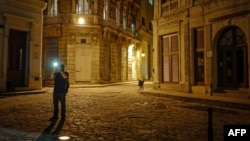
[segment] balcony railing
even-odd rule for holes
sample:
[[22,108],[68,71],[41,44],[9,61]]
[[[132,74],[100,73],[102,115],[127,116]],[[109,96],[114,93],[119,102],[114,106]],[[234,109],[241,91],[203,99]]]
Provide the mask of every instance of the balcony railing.
[[[123,24],[121,23],[118,24],[115,20],[111,19],[111,18],[107,20],[99,20],[98,17],[99,19],[98,15],[94,15],[76,14],[65,14],[63,15],[59,15],[51,17],[47,16],[44,16],[44,25],[53,24],[70,24],[79,26],[82,25],[89,25],[87,26],[96,25],[100,25],[100,24],[104,27],[109,27],[114,30],[116,30],[130,36],[135,36],[136,30],[132,30],[132,28],[131,27],[127,27],[126,29],[123,28]],[[138,28],[137,26],[136,28]]]
[[43,18],[44,25],[51,24],[57,24],[60,23],[58,24],[63,23],[64,20],[63,15],[50,16],[44,15]]
[[173,0],[166,2],[162,4],[162,11],[161,9],[162,13],[168,12],[174,9],[179,7],[180,4],[179,0]]
[[95,25],[99,23],[98,19],[98,15],[93,15],[77,14],[71,14],[70,17],[70,23],[73,24],[82,25],[86,24],[91,25]]
[[50,17],[52,16],[46,16],[45,14],[44,19],[44,23],[45,25],[50,24],[68,24],[83,25],[87,24],[89,25],[93,25],[98,24],[99,20],[98,22],[98,15],[93,15],[77,14],[59,14],[61,15],[54,16]]

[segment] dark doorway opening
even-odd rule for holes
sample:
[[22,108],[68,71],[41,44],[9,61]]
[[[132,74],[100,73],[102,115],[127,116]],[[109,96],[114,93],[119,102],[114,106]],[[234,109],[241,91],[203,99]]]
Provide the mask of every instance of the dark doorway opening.
[[7,82],[11,83],[17,87],[26,86],[28,86],[28,82],[26,80],[27,75],[26,72],[27,46],[26,44],[27,40],[27,32],[15,30],[9,30],[8,51],[8,67],[7,78]]

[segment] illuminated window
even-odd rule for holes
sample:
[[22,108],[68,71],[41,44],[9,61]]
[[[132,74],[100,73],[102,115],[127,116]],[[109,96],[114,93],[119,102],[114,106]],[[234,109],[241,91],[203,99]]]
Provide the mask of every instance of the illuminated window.
[[103,19],[108,20],[108,16],[109,18],[108,14],[109,16],[109,12],[108,8],[109,10],[109,5],[108,0],[104,0],[103,14]]
[[153,5],[153,0],[149,0],[149,4]]
[[48,4],[47,9],[49,18],[50,17],[57,16],[58,14],[58,0],[48,0]]
[[76,3],[76,13],[79,14],[91,14],[91,12],[92,0],[77,0]]

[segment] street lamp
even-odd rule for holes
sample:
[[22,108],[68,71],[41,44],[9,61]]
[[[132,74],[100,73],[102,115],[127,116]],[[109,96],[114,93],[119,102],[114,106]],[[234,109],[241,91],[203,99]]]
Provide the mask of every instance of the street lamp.
[[145,53],[143,51],[141,55],[143,57],[145,57]]

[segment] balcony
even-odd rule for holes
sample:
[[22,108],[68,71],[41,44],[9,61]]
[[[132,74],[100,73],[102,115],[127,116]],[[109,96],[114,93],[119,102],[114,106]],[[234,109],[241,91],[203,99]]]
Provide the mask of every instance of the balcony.
[[98,24],[98,15],[93,15],[77,14],[61,14],[54,16],[50,16],[44,15],[44,25],[53,24],[66,24],[83,25],[94,25]]
[[64,20],[63,15],[50,16],[44,15],[43,18],[44,25],[53,24],[59,24],[63,23]]
[[98,15],[93,15],[77,14],[70,14],[70,22],[71,24],[80,25],[97,25],[99,23],[98,19]]
[[172,1],[168,1],[162,4],[162,8],[161,6],[162,10],[161,9],[162,13],[163,14],[172,10],[178,8],[180,3],[179,0],[170,0]]

